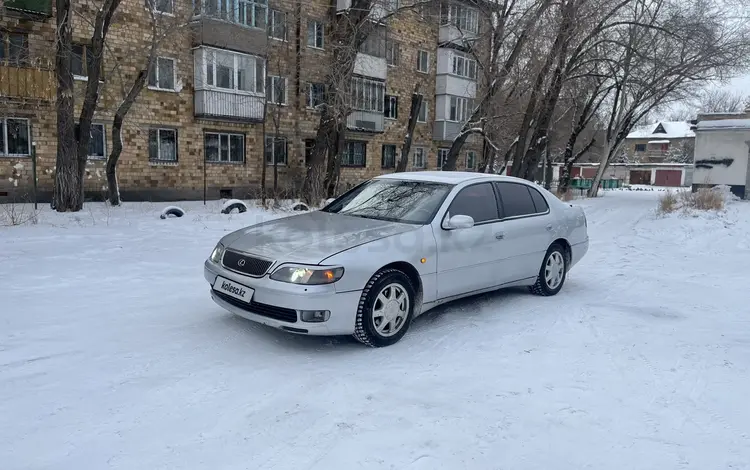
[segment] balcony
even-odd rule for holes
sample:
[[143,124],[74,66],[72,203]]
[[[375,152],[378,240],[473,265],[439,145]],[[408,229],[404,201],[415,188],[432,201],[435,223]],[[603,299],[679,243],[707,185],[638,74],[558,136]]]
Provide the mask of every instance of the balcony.
[[267,47],[267,34],[266,30],[268,10],[267,0],[195,0],[194,5],[194,15],[190,25],[193,46],[211,46],[251,54],[265,54]]
[[433,126],[433,140],[440,141],[453,141],[460,131],[463,124],[462,123],[443,120],[435,120]]
[[54,100],[56,93],[56,83],[53,71],[34,68],[26,68],[3,65],[0,65],[0,96],[9,98],[30,99],[49,101]]
[[382,112],[355,110],[347,117],[347,129],[354,131],[361,132],[380,133],[384,131],[384,116]]
[[46,17],[52,16],[52,0],[5,0],[4,3],[6,9],[34,15],[38,15]]
[[454,43],[461,45],[465,41],[471,42],[478,38],[478,33],[468,30],[462,30],[452,24],[444,24],[439,27],[439,35],[438,40],[439,44]]
[[451,95],[470,98],[476,98],[476,81],[467,78],[454,75],[443,74],[436,77],[436,95]]
[[359,52],[358,52],[355,60],[354,73],[355,75],[359,75],[367,77],[376,78],[380,80],[386,80],[388,67],[385,57],[379,57]]
[[195,117],[200,118],[208,118],[244,122],[262,122],[264,117],[264,98],[257,96],[212,90],[196,90],[194,95]]

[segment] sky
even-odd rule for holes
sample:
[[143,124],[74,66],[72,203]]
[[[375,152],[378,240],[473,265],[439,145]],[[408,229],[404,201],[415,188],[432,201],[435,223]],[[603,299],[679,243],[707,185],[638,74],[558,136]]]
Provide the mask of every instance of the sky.
[[739,78],[734,79],[730,85],[730,87],[738,92],[742,93],[746,95],[750,95],[750,75]]

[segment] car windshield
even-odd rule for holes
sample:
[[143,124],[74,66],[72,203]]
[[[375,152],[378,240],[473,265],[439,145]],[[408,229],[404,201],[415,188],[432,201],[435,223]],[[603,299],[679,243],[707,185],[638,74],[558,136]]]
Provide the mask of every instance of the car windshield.
[[442,183],[383,179],[374,179],[363,184],[343,195],[322,210],[326,212],[344,214],[352,216],[382,220],[423,225],[429,223],[451,189],[452,185]]

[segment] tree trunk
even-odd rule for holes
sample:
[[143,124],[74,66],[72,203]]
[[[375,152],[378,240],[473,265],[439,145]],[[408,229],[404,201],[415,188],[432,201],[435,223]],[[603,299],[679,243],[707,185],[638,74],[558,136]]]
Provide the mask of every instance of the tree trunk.
[[145,85],[148,75],[148,71],[153,65],[155,54],[155,48],[152,47],[152,51],[148,58],[145,69],[140,70],[134,82],[126,96],[116,111],[113,121],[112,131],[111,135],[112,139],[112,149],[107,160],[106,167],[106,174],[108,186],[108,191],[109,201],[111,205],[116,206],[121,204],[119,185],[116,172],[117,166],[123,147],[122,137],[121,133],[125,118]]
[[408,160],[413,139],[413,136],[419,114],[423,100],[423,96],[420,92],[419,88],[419,84],[417,84],[412,95],[409,118],[407,124],[407,129],[401,151],[401,156],[396,168],[395,172],[404,172],[408,164]]
[[[326,102],[322,110],[314,144],[302,189],[304,201],[309,205],[318,203],[322,195],[327,192],[327,183],[333,175],[323,169],[326,167],[326,153],[331,160],[334,153],[332,145],[338,122],[346,122],[347,113],[344,108],[344,103],[348,100],[340,93],[346,93],[346,89],[341,89],[341,85],[347,86],[353,74],[356,54],[369,35],[369,16],[373,0],[352,0],[351,8],[342,14],[338,14],[333,10],[330,17],[333,28],[331,42],[334,46],[331,70],[326,79]],[[328,168],[335,168],[335,158],[333,164],[328,163]]]
[[339,181],[341,168],[341,157],[344,151],[345,139],[346,123],[344,122],[338,124],[335,136],[335,141],[328,147],[334,149],[334,153],[328,162],[329,168],[325,183],[326,191],[326,197],[329,198],[335,197]]
[[56,23],[57,29],[56,52],[56,66],[55,71],[57,82],[56,104],[57,130],[57,152],[52,206],[57,212],[77,211],[81,210],[83,205],[82,179],[79,175],[78,161],[76,153],[74,118],[74,84],[70,64],[72,40],[72,28],[70,20],[72,12],[70,0],[56,0]]
[[97,13],[94,22],[94,29],[89,47],[91,48],[91,63],[87,63],[87,77],[86,88],[78,122],[78,140],[77,144],[78,174],[80,182],[81,201],[84,195],[84,178],[88,157],[88,151],[92,121],[98,102],[106,37],[114,14],[120,4],[120,0],[104,0],[103,4]]

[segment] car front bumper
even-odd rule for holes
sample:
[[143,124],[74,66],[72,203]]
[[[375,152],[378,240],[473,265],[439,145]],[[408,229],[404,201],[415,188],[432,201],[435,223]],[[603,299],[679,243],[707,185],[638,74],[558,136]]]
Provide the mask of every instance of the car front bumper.
[[[267,275],[261,278],[250,277],[231,271],[207,259],[204,263],[204,277],[209,284],[212,299],[221,307],[234,314],[255,322],[294,333],[313,335],[348,335],[354,333],[357,308],[362,291],[336,292],[334,285],[305,286],[271,280]],[[216,292],[212,287],[218,275],[254,290],[251,304]],[[299,314],[300,310],[330,310],[330,318],[324,322],[303,322]],[[296,317],[296,321],[288,321],[277,318],[283,315],[291,320]]]

